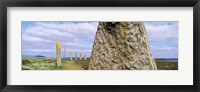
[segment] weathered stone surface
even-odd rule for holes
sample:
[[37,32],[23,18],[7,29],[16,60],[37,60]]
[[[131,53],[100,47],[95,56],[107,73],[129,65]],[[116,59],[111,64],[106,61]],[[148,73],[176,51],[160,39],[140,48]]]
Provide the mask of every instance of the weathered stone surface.
[[89,65],[89,70],[157,70],[156,64],[155,61],[152,56],[149,46],[146,33],[145,27],[143,22],[100,22],[99,24],[94,43]]

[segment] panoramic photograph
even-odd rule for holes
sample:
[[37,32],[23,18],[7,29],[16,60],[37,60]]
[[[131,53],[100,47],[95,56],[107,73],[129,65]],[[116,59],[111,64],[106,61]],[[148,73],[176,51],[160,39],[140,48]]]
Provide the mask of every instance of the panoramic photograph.
[[90,22],[84,21],[86,22],[52,21],[21,21],[22,43],[22,60],[21,64],[22,70],[178,70],[178,26],[179,26],[177,21],[113,21]]

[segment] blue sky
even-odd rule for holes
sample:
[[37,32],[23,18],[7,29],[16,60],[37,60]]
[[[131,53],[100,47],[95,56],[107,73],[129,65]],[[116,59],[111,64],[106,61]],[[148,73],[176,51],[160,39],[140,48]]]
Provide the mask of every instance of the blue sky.
[[[75,52],[79,54],[86,54],[87,57],[90,57],[95,36],[95,34],[97,30],[98,22],[22,22],[22,55],[43,55],[47,57],[51,57],[54,58],[55,56],[55,45],[56,41],[60,40],[62,44],[62,48],[66,48],[67,54],[68,57],[70,51]],[[178,22],[144,22],[146,28],[148,39],[152,53],[155,59],[156,58],[177,58],[178,56]],[[63,54],[63,49],[62,52]]]

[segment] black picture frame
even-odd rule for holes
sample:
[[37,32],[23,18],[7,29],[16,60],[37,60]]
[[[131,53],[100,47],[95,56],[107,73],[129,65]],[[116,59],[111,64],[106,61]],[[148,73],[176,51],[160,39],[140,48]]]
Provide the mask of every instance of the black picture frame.
[[[33,92],[37,91],[46,92],[55,92],[53,91],[60,92],[65,91],[78,92],[87,91],[94,92],[92,91],[101,92],[99,91],[108,92],[114,91],[117,92],[171,92],[200,92],[200,88],[199,83],[200,83],[199,62],[199,44],[200,26],[200,0],[4,0],[0,1],[0,53],[1,51],[0,58],[0,88],[1,92]],[[113,85],[89,85],[85,86],[81,85],[75,85],[77,86],[69,85],[64,86],[58,85],[54,85],[50,86],[46,85],[38,86],[40,85],[7,85],[7,7],[70,7],[74,7],[127,7],[193,7],[193,41],[193,84],[195,85],[139,85],[117,85],[119,86]]]

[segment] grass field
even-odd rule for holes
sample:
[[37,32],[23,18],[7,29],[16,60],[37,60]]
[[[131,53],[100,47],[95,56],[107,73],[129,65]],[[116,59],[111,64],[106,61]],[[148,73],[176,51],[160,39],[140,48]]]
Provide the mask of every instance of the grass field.
[[178,70],[178,62],[168,62],[156,61],[157,66],[158,70]]
[[[74,61],[62,60],[62,66],[56,66],[56,60],[49,59],[37,58],[26,58],[28,59],[23,59],[22,62],[22,70],[88,70],[89,60],[85,61]],[[178,62],[168,62],[156,61],[156,63],[159,71],[160,70],[178,70]]]

